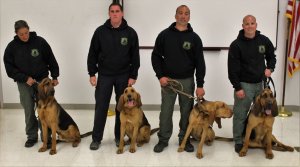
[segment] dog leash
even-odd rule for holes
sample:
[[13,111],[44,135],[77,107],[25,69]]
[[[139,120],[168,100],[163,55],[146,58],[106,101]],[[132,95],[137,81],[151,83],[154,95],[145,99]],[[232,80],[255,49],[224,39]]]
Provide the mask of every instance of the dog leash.
[[274,89],[274,96],[276,99],[276,91],[274,82],[272,78],[270,77],[264,77],[263,79],[264,85],[264,89],[267,88],[271,89],[270,86],[270,81]]
[[188,97],[189,98],[193,99],[198,102],[200,99],[199,97],[195,97],[191,95],[186,93],[183,91],[183,87],[181,83],[179,81],[169,78],[167,87],[174,91],[176,93],[178,93]]

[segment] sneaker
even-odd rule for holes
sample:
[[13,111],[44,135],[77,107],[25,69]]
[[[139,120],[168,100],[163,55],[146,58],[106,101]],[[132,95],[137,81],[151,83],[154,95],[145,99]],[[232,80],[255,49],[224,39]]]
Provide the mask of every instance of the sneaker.
[[235,144],[235,152],[239,153],[241,150],[243,146],[243,144]]
[[159,141],[158,144],[156,144],[154,148],[154,152],[159,153],[163,151],[166,146],[167,148],[168,144],[169,143],[166,143]]
[[[186,144],[184,150],[187,152],[193,152],[194,150],[194,146],[190,143],[190,139],[189,138],[186,142]],[[181,145],[182,139],[179,139],[179,145]]]
[[101,142],[92,141],[92,143],[90,145],[90,150],[98,150],[99,146],[101,143]]
[[33,145],[38,142],[37,141],[36,139],[28,139],[25,143],[25,147],[29,148],[30,147],[35,146]]

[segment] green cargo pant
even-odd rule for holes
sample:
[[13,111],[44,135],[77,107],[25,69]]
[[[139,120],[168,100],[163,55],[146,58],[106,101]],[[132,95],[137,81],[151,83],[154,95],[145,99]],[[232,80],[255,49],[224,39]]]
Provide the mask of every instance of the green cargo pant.
[[262,83],[247,83],[241,82],[241,86],[245,93],[245,98],[241,99],[237,98],[235,91],[234,93],[234,97],[233,116],[233,137],[235,144],[243,144],[243,132],[245,128],[245,122],[247,118],[248,111],[249,111],[251,104],[254,100],[257,95],[262,91]]
[[[173,131],[173,122],[172,118],[174,109],[174,105],[176,100],[177,95],[179,96],[180,116],[179,126],[180,128],[178,136],[181,140],[184,137],[188,124],[189,115],[192,109],[193,105],[193,99],[191,99],[184,95],[175,93],[170,89],[166,87],[162,87],[161,90],[162,101],[161,106],[161,110],[159,118],[159,124],[160,130],[158,134],[159,141],[166,143],[168,143]],[[175,79],[178,81],[182,84],[183,88],[183,91],[188,94],[192,95],[194,94],[195,86],[194,78],[188,78],[186,79]]]
[[25,129],[27,137],[27,139],[37,140],[38,138],[38,121],[35,112],[34,90],[34,89],[25,83],[19,83],[19,82],[17,83],[20,96],[20,100],[22,107],[23,105],[25,116]]

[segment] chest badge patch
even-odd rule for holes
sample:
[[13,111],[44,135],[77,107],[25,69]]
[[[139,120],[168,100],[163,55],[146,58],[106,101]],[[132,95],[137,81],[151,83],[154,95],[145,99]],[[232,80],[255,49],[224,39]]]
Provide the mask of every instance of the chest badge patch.
[[183,49],[188,50],[192,49],[191,48],[191,43],[186,41],[183,43]]
[[121,40],[121,45],[125,45],[124,46],[128,44],[128,38],[124,37],[122,37]]
[[35,57],[39,56],[39,52],[38,49],[32,49],[31,52],[31,56]]
[[264,45],[260,45],[259,48],[259,53],[261,53],[263,54],[267,51],[266,50]]

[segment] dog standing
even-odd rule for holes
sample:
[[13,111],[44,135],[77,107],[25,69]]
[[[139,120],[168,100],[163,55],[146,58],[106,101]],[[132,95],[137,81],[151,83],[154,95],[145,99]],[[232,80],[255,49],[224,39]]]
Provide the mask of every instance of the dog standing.
[[202,102],[198,102],[193,108],[190,114],[189,119],[189,124],[187,128],[186,133],[182,142],[178,149],[178,152],[182,152],[184,149],[187,139],[191,136],[198,141],[200,141],[198,145],[196,156],[199,159],[203,157],[202,149],[203,147],[204,142],[205,143],[210,146],[215,138],[215,134],[212,128],[214,122],[215,120],[217,124],[220,129],[222,127],[221,122],[221,118],[231,118],[233,113],[231,109],[228,106],[228,105],[223,102],[219,101],[211,102],[212,101],[207,101],[203,99],[203,101]]
[[119,99],[117,107],[118,111],[120,111],[120,123],[121,121],[120,130],[120,143],[117,151],[117,155],[123,153],[124,145],[124,138],[126,134],[129,138],[130,143],[130,147],[129,152],[134,153],[136,150],[136,146],[135,148],[136,142],[138,147],[142,146],[144,143],[148,143],[150,139],[150,135],[158,131],[158,128],[154,129],[151,130],[151,127],[142,109],[141,108],[142,105],[141,98],[140,94],[132,87],[127,87],[124,91],[124,92]]
[[284,151],[291,151],[295,150],[292,147],[284,145],[276,139],[274,135],[272,135],[273,125],[275,118],[278,114],[278,109],[276,99],[273,95],[273,92],[269,88],[265,88],[256,98],[248,116],[248,122],[246,128],[246,132],[244,140],[244,144],[243,147],[239,153],[240,157],[246,156],[248,147],[259,148],[265,148],[265,154],[267,159],[272,159],[274,156],[272,150],[272,144],[274,149]]
[[91,135],[91,132],[81,135],[80,134],[79,130],[77,125],[71,117],[57,102],[54,96],[55,91],[52,80],[48,78],[44,78],[38,86],[38,96],[37,94],[38,102],[37,106],[38,114],[41,123],[43,134],[42,139],[43,137],[43,144],[39,151],[40,152],[44,152],[47,150],[48,128],[50,128],[52,133],[52,144],[50,152],[51,155],[56,154],[56,132],[59,136],[59,140],[68,142],[72,142],[72,147],[77,147],[80,142],[82,137],[87,137],[85,136]]

